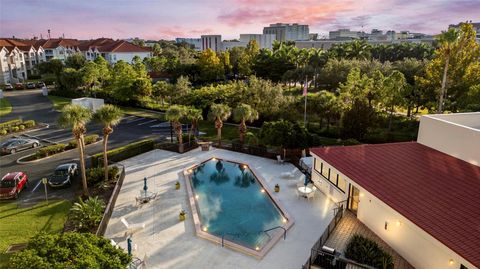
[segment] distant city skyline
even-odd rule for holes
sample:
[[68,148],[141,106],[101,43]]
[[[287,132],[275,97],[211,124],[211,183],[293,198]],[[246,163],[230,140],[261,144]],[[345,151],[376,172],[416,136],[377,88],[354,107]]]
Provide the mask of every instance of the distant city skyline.
[[51,38],[64,36],[69,38],[88,39],[99,37],[126,38],[138,37],[144,39],[173,39],[177,37],[199,37],[203,34],[221,34],[224,39],[238,38],[240,33],[262,33],[263,27],[273,23],[298,23],[310,25],[310,32],[325,35],[330,31],[342,28],[368,32],[373,29],[420,32],[428,34],[436,34],[446,29],[448,25],[469,20],[480,21],[480,0],[427,0],[423,1],[405,0],[365,0],[361,1],[345,0],[340,1],[332,0],[294,0],[290,1],[274,0],[242,0],[208,1],[194,0],[170,1],[139,0],[135,1],[119,0],[94,1],[90,0],[78,1],[50,0],[0,0],[0,36],[5,37],[15,36],[20,38],[47,37],[47,29],[51,29]]

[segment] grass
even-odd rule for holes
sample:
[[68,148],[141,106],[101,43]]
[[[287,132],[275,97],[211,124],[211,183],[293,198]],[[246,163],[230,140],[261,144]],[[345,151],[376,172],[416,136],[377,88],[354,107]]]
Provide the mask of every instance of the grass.
[[53,104],[55,110],[61,110],[64,106],[69,104],[71,103],[71,99],[69,98],[62,97],[50,95],[48,95],[48,97]]
[[17,208],[17,203],[13,202],[0,202],[0,268],[4,267],[10,255],[3,253],[9,245],[19,243],[26,243],[32,237],[40,232],[55,233],[61,232],[67,217],[67,215],[71,206],[71,202],[66,200],[61,200],[59,201],[51,201],[48,205],[44,202],[38,204],[32,207],[21,208]]
[[143,109],[139,108],[127,107],[120,106],[120,107],[124,114],[147,118],[158,119],[163,120],[164,118],[164,113],[159,112],[150,110]]
[[[212,140],[216,140],[217,136],[217,131],[213,122],[209,121],[200,121],[199,128],[201,132],[205,132],[206,134],[200,137],[203,139]],[[222,140],[229,140],[238,139],[239,137],[239,133],[238,126],[235,126],[224,124],[222,128]],[[257,136],[259,131],[259,129],[250,128],[249,127],[247,132],[250,132]]]
[[12,109],[11,103],[5,98],[1,98],[3,99],[0,99],[0,117],[4,116],[10,113],[11,113]]

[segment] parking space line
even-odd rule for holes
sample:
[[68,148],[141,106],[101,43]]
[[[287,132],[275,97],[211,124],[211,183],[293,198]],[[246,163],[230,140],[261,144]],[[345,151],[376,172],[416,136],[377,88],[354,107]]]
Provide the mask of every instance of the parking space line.
[[39,180],[36,186],[32,189],[31,193],[35,192],[36,190],[40,185],[41,183],[42,185],[42,180]]
[[156,119],[151,120],[146,122],[144,122],[137,124],[138,126],[152,123],[158,120]]
[[131,120],[130,120],[125,123],[131,123],[143,120],[146,118],[138,117],[138,118]]

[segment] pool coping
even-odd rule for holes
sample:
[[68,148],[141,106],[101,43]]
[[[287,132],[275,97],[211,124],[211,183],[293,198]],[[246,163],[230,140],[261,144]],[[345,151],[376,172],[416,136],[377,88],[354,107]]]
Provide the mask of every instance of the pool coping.
[[[247,165],[251,172],[255,177],[283,216],[283,217],[287,219],[287,223],[283,227],[287,231],[292,227],[295,221],[278,199],[271,194],[263,177],[252,167],[248,163],[230,160],[228,159],[211,156],[196,164],[188,167],[183,170],[183,174],[187,191],[190,206],[196,233],[197,236],[222,245],[222,238],[219,237],[202,230],[199,214],[197,208],[197,206],[190,181],[191,173],[192,169],[204,163],[213,159],[223,160],[229,162],[245,165]],[[223,245],[229,248],[254,257],[258,259],[262,259],[284,235],[284,233],[275,232],[272,236],[268,243],[259,250],[255,250],[236,243],[226,239],[223,240]]]

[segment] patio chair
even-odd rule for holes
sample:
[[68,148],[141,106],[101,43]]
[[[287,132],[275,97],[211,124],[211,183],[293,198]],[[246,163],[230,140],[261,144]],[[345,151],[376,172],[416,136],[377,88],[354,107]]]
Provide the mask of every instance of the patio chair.
[[313,199],[314,199],[314,198],[316,191],[315,190],[311,192],[306,195],[306,197],[308,200]]
[[133,233],[143,229],[145,228],[145,223],[140,223],[132,224],[128,223],[126,219],[123,217],[122,216],[121,221],[126,228],[125,236],[130,235],[128,234],[133,235]]
[[284,164],[284,160],[282,159],[280,155],[278,155],[276,156],[277,160],[277,164]]
[[295,174],[294,176],[294,173],[290,172],[282,172],[281,175],[282,179],[283,178],[289,179],[294,178]]

